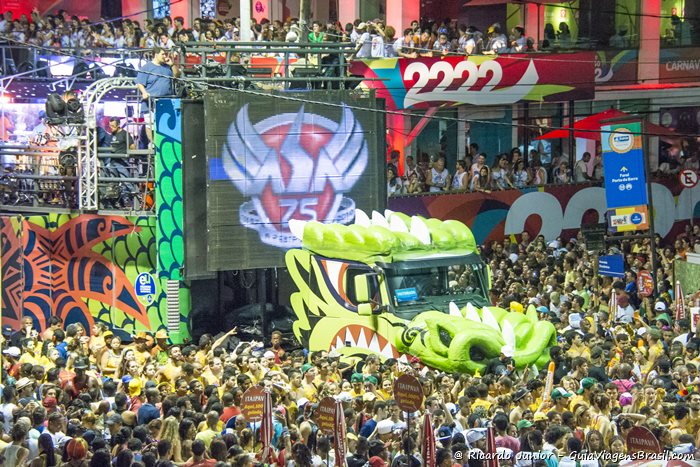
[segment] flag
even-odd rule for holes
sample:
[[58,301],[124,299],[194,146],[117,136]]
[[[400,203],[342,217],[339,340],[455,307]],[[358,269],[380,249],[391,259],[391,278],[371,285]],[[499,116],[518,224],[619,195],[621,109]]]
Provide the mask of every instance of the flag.
[[263,409],[263,413],[260,430],[262,447],[261,461],[264,463],[268,463],[273,456],[272,441],[274,429],[273,427],[272,410],[272,398],[269,390],[265,390],[264,394]]
[[612,328],[612,324],[616,318],[618,308],[617,301],[617,294],[615,289],[613,288],[611,291],[610,299],[608,304],[609,310],[609,318],[608,329]]
[[495,430],[493,426],[488,426],[487,433],[485,459],[484,467],[499,467],[497,455],[497,448],[495,438]]
[[678,320],[686,318],[686,314],[685,301],[682,290],[681,286],[680,281],[676,281],[675,287],[675,291],[674,295],[675,297],[676,313],[675,319]]
[[334,429],[335,447],[335,467],[343,467],[347,464],[345,463],[346,453],[346,430],[344,412],[342,401],[336,399],[336,405]]
[[435,436],[432,428],[432,424],[430,419],[430,415],[427,411],[424,416],[423,427],[423,438],[422,447],[423,467],[436,467],[436,445]]

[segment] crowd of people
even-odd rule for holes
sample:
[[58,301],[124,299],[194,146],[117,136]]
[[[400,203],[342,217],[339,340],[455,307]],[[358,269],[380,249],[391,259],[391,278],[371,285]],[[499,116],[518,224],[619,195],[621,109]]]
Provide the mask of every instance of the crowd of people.
[[[260,423],[246,420],[241,410],[241,395],[254,384],[272,391],[274,463],[278,465],[312,467],[335,465],[333,437],[318,431],[316,404],[327,395],[342,401],[345,413],[349,467],[422,464],[420,423],[406,424],[409,415],[400,411],[393,396],[393,381],[403,373],[418,377],[425,396],[422,412],[431,413],[439,466],[482,466],[488,426],[495,427],[500,466],[617,466],[629,452],[626,436],[634,426],[645,426],[655,435],[666,453],[700,460],[696,446],[700,446],[700,336],[692,331],[688,316],[677,320],[671,274],[673,261],[700,247],[700,227],[695,225],[670,244],[655,240],[661,256],[657,273],[658,287],[652,298],[638,294],[636,274],[650,267],[650,241],[629,239],[610,247],[610,252],[625,254],[627,276],[622,281],[595,275],[594,256],[586,249],[582,236],[546,243],[540,235],[532,240],[526,231],[516,239],[484,245],[482,255],[494,274],[489,301],[514,312],[534,305],[542,320],[551,320],[558,332],[558,343],[548,351],[555,368],[552,388],[544,395],[546,369],[517,369],[510,353],[489,361],[483,374],[446,374],[423,365],[417,358],[383,360],[371,354],[355,367],[335,352],[307,352],[275,331],[267,343],[238,340],[235,329],[215,337],[205,334],[195,343],[173,346],[164,330],[136,333],[128,343],[98,322],[89,330],[76,323],[66,325],[54,315],[43,330],[31,316],[23,317],[20,329],[3,326],[1,419],[4,423],[0,446],[4,466],[50,467],[55,466],[261,466]],[[685,290],[688,307],[698,305],[700,291]],[[609,309],[611,291],[616,290],[616,309]]]
[[594,156],[587,152],[574,165],[572,170],[569,164],[568,156],[564,155],[543,162],[540,152],[533,148],[526,159],[519,148],[514,148],[508,153],[500,154],[495,157],[492,166],[487,165],[487,155],[479,150],[478,143],[471,143],[465,158],[456,160],[454,170],[447,169],[445,156],[441,153],[432,158],[422,153],[417,163],[414,156],[406,156],[403,176],[400,176],[398,151],[392,151],[387,168],[387,192],[389,196],[429,192],[433,193],[446,192],[487,192],[552,184],[599,182],[603,181],[603,167],[601,153]]
[[[508,32],[497,22],[490,25],[484,33],[474,26],[466,26],[448,18],[440,21],[413,21],[409,27],[401,31],[379,19],[363,21],[359,19],[347,24],[315,21],[303,31],[297,18],[289,18],[284,21],[263,19],[257,22],[254,18],[250,36],[252,41],[276,41],[297,42],[305,38],[311,43],[330,42],[351,42],[356,45],[355,57],[359,58],[410,57],[456,54],[464,55],[531,52],[535,50],[535,40],[527,37],[523,26],[515,26]],[[62,11],[42,17],[36,9],[28,17],[25,13],[16,19],[8,9],[0,19],[0,33],[16,42],[36,46],[69,49],[122,49],[163,47],[169,49],[182,42],[210,43],[239,41],[241,37],[240,18],[217,19],[195,18],[187,28],[182,17],[145,20],[143,24],[129,18],[93,21]],[[556,31],[552,24],[546,24],[543,41],[539,45],[539,49],[570,48],[574,45],[567,23],[561,22]]]

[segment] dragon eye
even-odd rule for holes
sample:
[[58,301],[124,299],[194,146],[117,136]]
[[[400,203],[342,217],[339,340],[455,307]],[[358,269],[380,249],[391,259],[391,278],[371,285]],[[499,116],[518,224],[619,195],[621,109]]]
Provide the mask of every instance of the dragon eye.
[[469,355],[471,360],[477,362],[484,360],[486,355],[483,349],[480,347],[476,345],[472,345],[469,350]]
[[452,337],[450,333],[445,329],[441,328],[439,332],[440,339],[444,346],[448,348],[449,348],[452,341]]

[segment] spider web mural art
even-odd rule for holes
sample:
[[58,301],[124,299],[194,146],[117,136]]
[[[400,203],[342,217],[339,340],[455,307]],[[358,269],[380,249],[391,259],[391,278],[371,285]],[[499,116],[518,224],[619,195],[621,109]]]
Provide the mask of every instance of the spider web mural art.
[[93,323],[98,320],[123,334],[134,333],[136,327],[149,330],[160,326],[165,320],[159,309],[164,294],[160,293],[149,307],[141,302],[135,292],[134,281],[139,272],[155,273],[155,243],[151,222],[148,218],[129,218],[118,216],[72,215],[50,215],[26,217],[0,217],[0,237],[2,241],[2,288],[3,324],[17,325],[23,314],[31,316],[37,328],[43,331],[48,325],[49,318],[52,314],[60,316],[67,323],[81,323],[89,333]]

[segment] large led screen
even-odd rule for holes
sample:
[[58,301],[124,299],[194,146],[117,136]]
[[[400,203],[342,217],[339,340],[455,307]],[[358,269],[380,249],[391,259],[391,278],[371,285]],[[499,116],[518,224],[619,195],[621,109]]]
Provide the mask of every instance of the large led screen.
[[282,266],[286,249],[300,246],[300,241],[288,230],[289,219],[310,220],[348,224],[353,222],[356,207],[370,212],[374,209],[383,209],[386,201],[385,170],[385,127],[382,102],[366,94],[356,95],[343,91],[322,91],[265,96],[225,91],[209,93],[205,99],[206,142],[208,163],[207,209],[208,245],[207,267],[211,271]]

